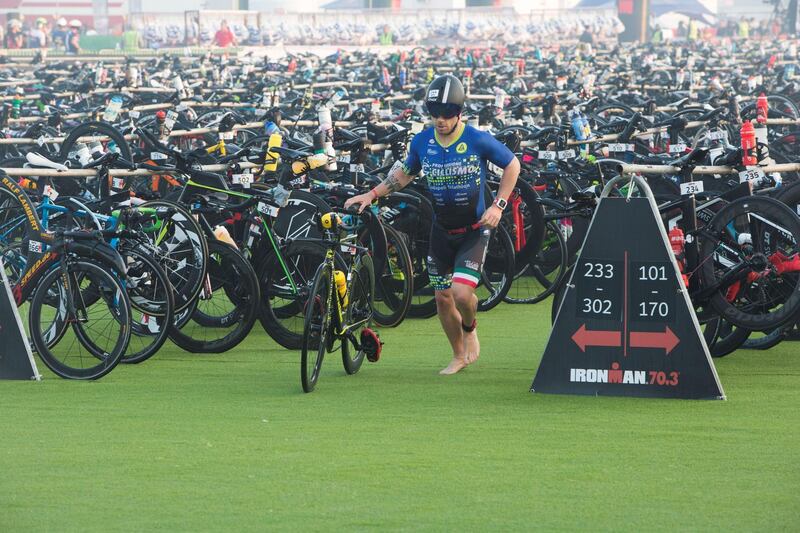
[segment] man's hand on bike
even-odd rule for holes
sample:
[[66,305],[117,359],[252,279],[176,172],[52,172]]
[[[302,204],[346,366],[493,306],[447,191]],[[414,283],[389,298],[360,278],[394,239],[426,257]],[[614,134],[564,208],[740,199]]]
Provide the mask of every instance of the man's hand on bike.
[[371,204],[374,198],[373,194],[370,192],[362,194],[350,198],[345,201],[344,208],[346,209],[354,205],[358,207],[358,212],[361,213],[367,207]]
[[483,226],[493,229],[495,229],[498,225],[502,216],[502,211],[498,206],[492,205],[485,211],[479,222]]

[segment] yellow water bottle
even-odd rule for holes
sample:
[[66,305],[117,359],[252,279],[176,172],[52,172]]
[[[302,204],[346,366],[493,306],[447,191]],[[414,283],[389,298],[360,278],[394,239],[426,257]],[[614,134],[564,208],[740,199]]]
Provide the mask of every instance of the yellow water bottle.
[[347,286],[346,277],[343,271],[335,270],[334,273],[334,278],[339,296],[341,302],[343,307],[347,307],[348,301]]
[[434,71],[432,67],[428,67],[426,74],[426,78],[428,84],[429,83],[433,80]]
[[278,155],[271,152],[272,147],[280,147],[282,144],[282,136],[278,133],[274,133],[269,136],[266,158],[265,156],[264,171],[273,172],[277,170],[278,159]]

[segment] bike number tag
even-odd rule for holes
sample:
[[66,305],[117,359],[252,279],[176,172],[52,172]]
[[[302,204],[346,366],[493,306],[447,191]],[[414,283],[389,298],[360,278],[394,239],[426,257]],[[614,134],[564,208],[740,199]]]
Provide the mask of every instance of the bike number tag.
[[348,154],[343,154],[338,156],[336,160],[337,160],[338,163],[350,163],[350,155]]
[[357,251],[357,247],[343,244],[341,245],[340,246],[340,251],[344,253],[348,253],[351,255],[355,255]]
[[52,186],[48,185],[46,185],[43,190],[43,194],[49,198],[51,199],[49,200],[55,201],[59,195],[59,194]]
[[151,152],[150,157],[151,160],[155,161],[168,159],[167,155],[159,152]]
[[271,217],[276,217],[278,214],[279,208],[260,201],[257,205],[257,210],[261,213]]
[[557,159],[557,153],[554,151],[539,151],[538,154],[538,158],[542,160],[549,160],[553,161]]
[[750,168],[740,172],[739,171],[740,183],[757,180],[758,179],[765,178],[765,174],[763,170],[759,168]]
[[611,152],[621,152],[634,151],[634,144],[617,143],[613,143],[608,145],[608,150]]
[[693,182],[680,183],[680,189],[681,195],[693,195],[704,191],[704,185],[702,181],[691,181]]
[[687,145],[683,143],[679,143],[677,144],[673,144],[669,146],[669,153],[673,154],[674,153],[682,153],[686,151],[687,147]]
[[131,119],[137,119],[139,118],[141,114],[139,111],[135,110],[131,110],[128,114]]
[[718,140],[722,140],[725,138],[725,134],[723,131],[719,130],[713,130],[715,131],[710,131],[708,134],[708,139],[713,141]]
[[35,253],[43,253],[44,249],[44,244],[41,242],[31,240],[30,242],[29,240],[29,251]]
[[232,174],[232,182],[235,184],[241,184],[245,188],[249,188],[253,180],[251,174],[243,173],[245,174]]
[[112,178],[112,188],[119,190],[124,189],[125,187],[125,180],[122,178]]
[[362,164],[350,164],[350,171],[351,173],[360,172],[364,172],[364,165]]
[[568,150],[563,150],[558,152],[558,159],[564,160],[568,159],[572,159],[576,157],[576,155],[574,149],[566,149]]
[[219,132],[219,137],[223,140],[231,140],[235,137],[235,133],[231,131],[228,132]]

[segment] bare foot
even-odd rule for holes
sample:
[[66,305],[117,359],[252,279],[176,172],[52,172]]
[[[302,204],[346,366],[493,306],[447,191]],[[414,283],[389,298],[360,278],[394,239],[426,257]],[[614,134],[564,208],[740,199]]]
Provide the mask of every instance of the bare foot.
[[476,329],[471,332],[464,334],[465,356],[467,364],[471,364],[477,361],[480,356],[480,345]]
[[440,375],[451,375],[456,373],[465,368],[468,364],[465,357],[461,356],[454,356],[448,366],[439,372]]

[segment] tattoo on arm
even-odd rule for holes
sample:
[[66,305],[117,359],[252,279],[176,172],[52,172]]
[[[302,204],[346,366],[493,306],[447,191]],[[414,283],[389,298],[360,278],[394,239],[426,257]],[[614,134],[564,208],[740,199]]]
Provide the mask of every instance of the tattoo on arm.
[[383,180],[382,184],[388,189],[389,193],[396,192],[402,189],[404,185],[401,182],[396,173],[392,173]]

